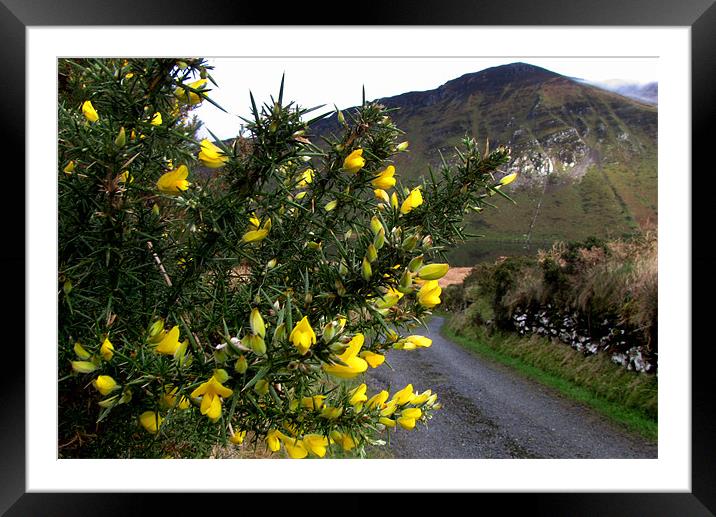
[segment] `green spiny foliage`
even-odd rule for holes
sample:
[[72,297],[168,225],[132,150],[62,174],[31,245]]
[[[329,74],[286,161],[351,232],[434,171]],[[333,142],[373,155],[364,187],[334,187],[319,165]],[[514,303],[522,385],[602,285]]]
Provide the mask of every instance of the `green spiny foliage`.
[[[196,140],[197,120],[190,118],[192,107],[210,100],[211,70],[202,59],[86,59],[59,62],[59,279],[60,455],[72,457],[202,456],[216,443],[241,442],[245,432],[274,451],[283,446],[290,457],[323,456],[326,449],[350,451],[381,443],[386,427],[412,428],[417,421],[426,421],[439,406],[432,392],[414,393],[410,384],[387,400],[388,392],[367,396],[364,385],[350,386],[335,379],[359,379],[369,366],[378,367],[388,348],[410,349],[431,344],[425,337],[406,334],[430,315],[441,294],[430,265],[451,245],[465,237],[460,223],[466,208],[484,209],[490,196],[504,195],[493,173],[510,158],[505,147],[482,153],[469,138],[427,183],[377,190],[376,180],[406,148],[398,142],[404,136],[381,104],[366,103],[344,120],[341,132],[318,146],[313,141],[311,111],[283,101],[283,82],[277,98],[259,107],[251,96],[252,118],[246,121],[246,132],[231,142]],[[217,173],[199,176],[192,173],[202,165]]]

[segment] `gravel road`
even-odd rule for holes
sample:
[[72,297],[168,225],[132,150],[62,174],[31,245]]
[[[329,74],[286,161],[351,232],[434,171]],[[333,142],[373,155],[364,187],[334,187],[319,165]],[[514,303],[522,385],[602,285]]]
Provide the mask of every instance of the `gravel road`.
[[389,389],[391,393],[411,383],[418,392],[429,388],[437,393],[443,408],[436,412],[426,428],[420,425],[411,431],[400,429],[391,434],[391,450],[394,458],[657,458],[657,446],[620,429],[592,410],[562,396],[551,389],[522,377],[503,366],[482,358],[447,340],[440,335],[443,318],[433,317],[429,324],[429,332],[425,334],[433,340],[431,348],[408,351],[391,349],[386,356],[394,371],[384,365],[370,372],[368,381],[369,391]]

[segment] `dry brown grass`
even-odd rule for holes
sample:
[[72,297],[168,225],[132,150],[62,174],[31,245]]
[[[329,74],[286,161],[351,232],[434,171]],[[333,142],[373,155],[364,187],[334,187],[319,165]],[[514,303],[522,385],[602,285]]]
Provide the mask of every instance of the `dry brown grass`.
[[248,433],[244,441],[241,445],[230,444],[226,445],[222,445],[218,444],[213,447],[209,459],[256,459],[281,458],[285,457],[283,450],[273,454],[266,446],[264,441],[259,439],[256,445],[254,442],[254,436]]
[[451,267],[445,276],[441,278],[438,282],[440,287],[444,288],[450,285],[461,284],[466,276],[472,271],[472,267]]

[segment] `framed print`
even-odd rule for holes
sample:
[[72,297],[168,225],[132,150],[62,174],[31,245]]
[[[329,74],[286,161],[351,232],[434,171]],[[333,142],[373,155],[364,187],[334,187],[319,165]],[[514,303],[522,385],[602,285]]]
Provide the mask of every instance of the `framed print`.
[[[716,510],[716,462],[710,445],[715,437],[713,390],[708,382],[713,355],[705,329],[713,304],[709,301],[716,258],[704,240],[708,238],[711,176],[706,162],[713,134],[716,8],[708,1],[651,6],[641,2],[600,4],[547,2],[538,7],[515,2],[477,6],[462,2],[383,9],[377,22],[369,15],[359,27],[332,22],[321,27],[303,13],[291,22],[310,25],[283,25],[266,9],[216,2],[200,12],[187,3],[153,2],[138,9],[132,3],[107,7],[79,1],[65,5],[4,0],[0,8],[6,74],[4,104],[6,145],[13,157],[24,156],[26,175],[6,173],[5,230],[11,235],[3,260],[7,271],[24,270],[23,305],[14,299],[7,307],[18,312],[24,306],[24,353],[8,342],[2,387],[6,398],[0,444],[4,467],[0,484],[0,509],[11,515],[34,514],[47,508],[59,515],[77,508],[123,513],[137,505],[136,497],[121,492],[348,492],[345,501],[357,501],[362,492],[461,492],[504,501],[515,491],[523,494],[508,501],[541,514],[600,515],[669,514],[712,515]],[[658,189],[659,255],[659,389],[658,446],[637,458],[605,455],[581,460],[578,455],[512,456],[439,456],[428,459],[329,459],[301,462],[276,460],[122,459],[57,456],[57,295],[51,284],[57,273],[56,181],[43,171],[57,163],[57,67],[60,59],[89,57],[140,59],[154,57],[206,57],[216,67],[230,59],[249,76],[271,75],[281,68],[286,72],[286,93],[291,94],[292,71],[303,67],[312,70],[300,81],[315,81],[314,91],[340,89],[357,69],[374,67],[376,76],[394,74],[381,98],[434,88],[462,74],[449,71],[434,84],[403,85],[400,81],[411,68],[427,76],[449,61],[476,72],[494,65],[476,65],[478,59],[541,64],[555,58],[575,65],[569,77],[577,77],[579,60],[622,60],[628,67],[652,66],[658,78]],[[361,104],[359,91],[356,100],[329,100],[342,109]],[[263,62],[279,64],[266,73],[250,67]],[[6,318],[9,328],[19,328],[20,314]],[[644,108],[638,116],[656,118],[656,108]],[[411,209],[396,203],[394,209],[407,216]],[[245,123],[250,124],[251,112],[239,112]],[[252,332],[264,324],[252,318]],[[20,284],[18,273],[5,277]],[[565,157],[566,167],[579,159]],[[7,293],[22,292],[14,284]],[[94,112],[83,113],[91,123]],[[348,156],[342,167],[351,169]]]

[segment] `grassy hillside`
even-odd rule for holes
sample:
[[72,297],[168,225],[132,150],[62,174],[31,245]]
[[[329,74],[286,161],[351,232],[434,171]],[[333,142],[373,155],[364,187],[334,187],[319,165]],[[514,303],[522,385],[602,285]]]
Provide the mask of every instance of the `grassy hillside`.
[[[535,66],[517,63],[465,75],[431,91],[407,93],[379,101],[395,110],[392,117],[410,140],[410,152],[401,154],[396,162],[399,178],[407,185],[413,185],[419,176],[427,174],[429,166],[437,167],[443,154],[447,159],[454,154],[454,148],[466,134],[483,141],[489,138],[491,147],[502,144],[512,148],[512,160],[505,172],[519,172],[519,178],[508,190],[518,205],[496,197],[494,203],[498,208],[467,216],[467,229],[492,243],[473,239],[450,254],[461,265],[473,265],[475,256],[492,255],[484,249],[494,250],[497,255],[514,252],[514,243],[542,243],[557,240],[579,240],[591,236],[614,238],[633,234],[656,224],[657,216],[657,108],[568,78]],[[336,120],[330,118],[316,125],[317,134],[331,132]],[[502,251],[496,242],[506,242]]]

